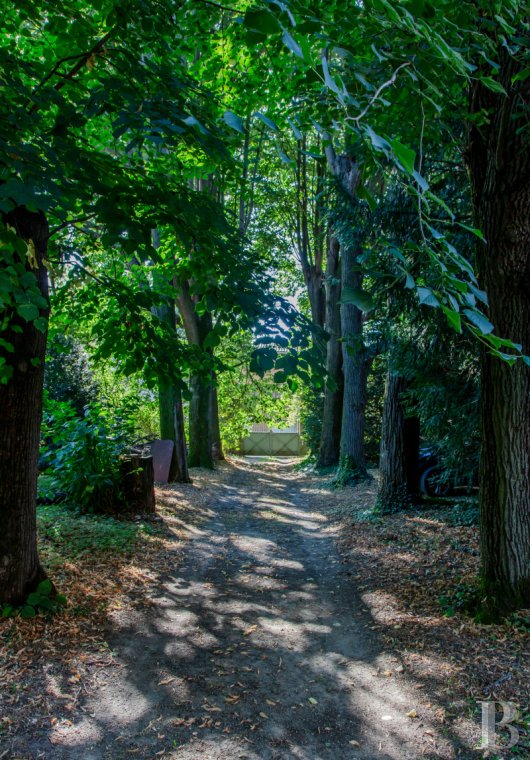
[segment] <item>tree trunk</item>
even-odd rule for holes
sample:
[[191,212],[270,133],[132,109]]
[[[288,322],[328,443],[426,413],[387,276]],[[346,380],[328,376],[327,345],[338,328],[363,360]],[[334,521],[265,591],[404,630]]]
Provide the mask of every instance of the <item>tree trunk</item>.
[[176,471],[175,481],[180,482],[191,482],[188,469],[188,460],[187,447],[182,398],[180,391],[177,391],[175,401],[175,449]]
[[[362,312],[352,303],[341,303],[340,310],[342,345],[342,367],[344,382],[340,450],[340,479],[352,477],[361,478],[367,477],[364,447],[365,412],[367,397],[367,377],[371,360],[362,340]],[[337,180],[341,192],[354,209],[357,204],[357,187],[360,177],[359,166],[349,154],[336,155],[330,140],[324,149],[330,169]],[[340,239],[342,252],[341,259],[341,279],[342,295],[348,290],[356,290],[361,288],[363,276],[359,268],[358,257],[361,249],[350,240]]]
[[[13,352],[4,354],[7,364],[13,367],[13,375],[5,385],[0,386],[0,417],[2,428],[0,439],[0,602],[20,604],[45,576],[37,555],[36,518],[37,470],[40,438],[46,334],[38,330],[33,323],[14,315],[1,338],[14,347]],[[45,261],[49,232],[45,214],[30,212],[24,207],[18,207],[4,217],[4,221],[25,241],[34,241],[34,259],[29,252],[24,261],[27,270],[35,274],[42,295],[48,302],[48,282]],[[40,316],[47,323],[49,312],[48,308],[40,310]]]
[[190,385],[191,397],[189,408],[189,454],[188,459],[189,467],[201,467],[213,469],[211,430],[211,382],[205,377],[196,374],[192,376]]
[[407,468],[405,442],[405,419],[401,396],[407,386],[404,376],[390,370],[386,380],[382,422],[380,457],[380,485],[377,499],[381,513],[390,513],[401,507],[407,499]]
[[329,467],[337,465],[339,461],[343,394],[342,355],[340,340],[341,333],[340,322],[340,247],[337,239],[333,236],[329,242],[326,266],[326,311],[325,328],[329,336],[326,348],[326,372],[328,379],[325,388],[321,438],[317,466],[322,467]]
[[[340,452],[340,467],[344,474],[350,474],[354,477],[363,478],[367,476],[364,448],[365,413],[367,397],[367,379],[370,362],[362,337],[362,313],[353,303],[342,303],[340,309],[342,344],[342,365],[344,382]],[[353,246],[347,246],[342,249],[341,273],[342,291],[360,289],[362,285],[362,273],[357,270],[359,249]]]
[[215,461],[220,461],[225,459],[223,451],[220,430],[219,416],[218,397],[217,388],[215,384],[215,376],[214,376],[211,388],[211,429],[212,455]]
[[120,483],[122,497],[127,511],[137,512],[141,514],[152,514],[156,512],[153,458],[152,456],[131,456],[122,457],[120,464],[120,472],[121,476]]
[[182,406],[181,393],[174,385],[163,378],[159,378],[158,387],[159,401],[160,437],[166,440],[172,440],[174,444],[173,453],[167,482],[190,482],[188,468],[185,432]]
[[[207,375],[192,374],[190,385],[191,397],[189,409],[189,446],[188,467],[205,467],[212,470],[214,465],[212,453],[212,389],[211,373]],[[212,316],[208,313],[201,316],[196,312],[194,300],[190,293],[189,282],[175,282],[178,308],[183,322],[187,338],[189,343],[198,347],[206,353],[212,354],[212,350],[203,348],[204,342],[212,327]]]
[[[479,281],[489,298],[489,317],[498,335],[520,344],[526,357],[530,354],[530,141],[518,115],[530,97],[530,80],[514,81],[515,74],[522,72],[525,64],[512,60],[507,49],[499,51],[501,66],[499,77],[507,95],[493,93],[476,81],[471,92],[470,110],[473,114],[488,107],[492,117],[479,127],[470,127],[468,154],[473,186],[473,199],[476,216],[487,242],[479,246]],[[492,614],[530,605],[530,366],[519,359],[513,366],[483,349],[481,360],[481,421],[482,443],[479,475],[482,577]]]
[[320,327],[324,326],[325,314],[325,292],[323,286],[323,282],[322,273],[314,267],[312,267],[303,273],[306,284],[310,305],[312,322],[316,325]]
[[[190,482],[187,460],[186,442],[182,407],[181,392],[173,383],[163,376],[159,376],[158,383],[160,434],[162,439],[173,441],[174,445],[168,480],[168,482]],[[169,325],[171,329],[176,331],[176,321],[174,305],[170,306],[164,304],[155,308],[154,310],[159,319]],[[154,231],[153,235],[158,247],[158,231]]]

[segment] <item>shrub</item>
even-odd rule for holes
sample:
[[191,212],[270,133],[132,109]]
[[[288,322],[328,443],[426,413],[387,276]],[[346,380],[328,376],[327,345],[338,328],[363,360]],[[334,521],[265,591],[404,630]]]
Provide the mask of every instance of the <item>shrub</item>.
[[65,501],[86,511],[106,511],[119,501],[119,458],[130,438],[130,432],[122,424],[109,422],[103,408],[94,402],[85,408],[83,417],[78,417],[73,406],[67,402],[52,401],[48,398],[45,406],[44,431],[45,448],[42,459],[46,472],[51,478],[50,489],[63,494]]

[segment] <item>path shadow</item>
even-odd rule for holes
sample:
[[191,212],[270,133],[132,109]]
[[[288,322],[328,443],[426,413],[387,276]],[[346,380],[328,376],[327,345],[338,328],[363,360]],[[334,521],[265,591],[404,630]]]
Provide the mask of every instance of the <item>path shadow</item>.
[[[29,750],[55,760],[141,758],[283,760],[307,760],[359,758],[402,759],[472,757],[455,736],[442,736],[427,714],[414,703],[414,692],[404,678],[389,674],[395,666],[372,630],[374,622],[353,583],[344,573],[327,517],[311,504],[310,494],[301,492],[303,476],[293,475],[291,464],[240,463],[229,465],[210,508],[214,514],[190,543],[184,563],[178,567],[137,606],[116,614],[107,640],[116,662],[94,692],[85,696],[81,713],[67,726],[50,727]],[[417,708],[418,718],[406,716]]]

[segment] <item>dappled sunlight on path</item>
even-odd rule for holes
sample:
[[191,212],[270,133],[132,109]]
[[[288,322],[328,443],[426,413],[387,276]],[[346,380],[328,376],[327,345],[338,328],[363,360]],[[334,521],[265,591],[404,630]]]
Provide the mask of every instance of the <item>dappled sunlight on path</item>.
[[[412,720],[416,692],[404,677],[389,677],[396,664],[378,645],[367,614],[335,548],[333,529],[324,514],[313,508],[305,477],[295,472],[290,463],[240,463],[228,465],[209,508],[212,514],[192,539],[184,563],[137,608],[120,611],[114,616],[117,629],[109,641],[117,665],[86,700],[83,720],[50,733],[54,758],[113,759],[125,757],[191,759],[224,758],[307,760],[354,758],[412,759],[418,757],[455,757],[452,747],[425,721]],[[428,732],[430,753],[425,751]]]

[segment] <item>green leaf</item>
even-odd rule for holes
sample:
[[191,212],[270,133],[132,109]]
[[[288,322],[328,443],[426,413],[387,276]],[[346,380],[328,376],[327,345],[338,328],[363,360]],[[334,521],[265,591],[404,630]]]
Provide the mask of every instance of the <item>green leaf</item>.
[[29,605],[25,605],[21,608],[20,612],[20,616],[25,619],[27,619],[32,618],[36,616],[36,613],[35,608]]
[[357,188],[357,197],[361,200],[365,200],[369,207],[372,212],[376,210],[377,206],[377,201],[365,185],[360,184]]
[[265,373],[271,370],[274,366],[278,354],[275,348],[268,348],[262,349],[258,348],[252,353],[250,364],[250,371],[263,377]]
[[459,333],[462,331],[461,324],[461,319],[460,314],[456,311],[442,305],[442,309],[450,325],[453,329]]
[[300,46],[296,41],[290,34],[290,33],[285,30],[282,39],[285,45],[296,55],[303,60],[304,58],[303,52]]
[[37,588],[37,592],[40,594],[45,595],[49,595],[52,590],[53,587],[51,581],[48,579],[44,579],[44,580],[40,582]]
[[223,115],[224,120],[227,125],[236,131],[242,134],[245,134],[245,130],[243,122],[241,118],[231,111],[227,109]]
[[525,81],[529,76],[530,78],[530,68],[527,68],[521,71],[520,70],[517,74],[516,73],[512,79],[512,84],[514,84],[518,82],[519,81]]
[[427,191],[429,188],[429,184],[421,174],[415,170],[411,173],[419,186],[423,191]]
[[48,610],[53,610],[55,606],[54,601],[53,601],[48,597],[41,597],[39,601],[37,606],[43,609]]
[[254,116],[260,119],[271,131],[276,132],[280,131],[278,127],[274,121],[260,112],[255,112]]
[[276,149],[279,156],[282,162],[289,164],[295,163],[294,162],[294,160],[289,157],[279,146],[280,145],[275,145]]
[[390,147],[388,141],[376,133],[374,131],[371,127],[367,127],[366,132],[374,148],[385,151],[386,152]]
[[424,287],[418,287],[417,291],[420,304],[421,304],[433,307],[440,307],[440,302],[436,296],[430,288]]
[[401,143],[398,139],[394,139],[389,141],[395,156],[399,162],[409,174],[413,175],[415,170],[415,159],[416,155],[415,151]]
[[38,318],[34,320],[34,324],[37,330],[38,330],[43,333],[45,333],[47,328],[48,323],[46,318],[44,317],[38,317]]
[[461,223],[463,222],[458,222],[458,226],[474,235],[484,242],[486,242],[482,232],[479,228],[474,228],[465,224]]
[[39,310],[34,304],[30,303],[25,303],[17,305],[17,312],[26,322],[30,322],[36,320],[39,316]]
[[481,77],[479,80],[482,84],[490,90],[496,93],[502,94],[507,96],[507,92],[501,83],[491,77]]
[[342,292],[340,302],[344,304],[353,304],[362,311],[367,312],[374,308],[374,303],[371,294],[361,289],[349,288],[345,287]]
[[493,331],[494,327],[492,323],[480,312],[476,310],[468,309],[464,309],[463,312],[467,317],[471,323],[477,327],[483,335],[487,335]]
[[322,57],[322,67],[324,76],[324,80],[327,87],[338,95],[339,89],[335,81],[329,72],[329,68],[327,58],[324,54]]
[[265,35],[272,34],[279,31],[279,24],[275,16],[265,9],[259,8],[247,8],[243,21],[243,25],[248,29],[260,32]]
[[303,135],[299,128],[296,125],[292,120],[288,119],[287,120],[287,121],[291,128],[296,139],[298,140],[302,140]]

